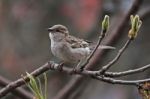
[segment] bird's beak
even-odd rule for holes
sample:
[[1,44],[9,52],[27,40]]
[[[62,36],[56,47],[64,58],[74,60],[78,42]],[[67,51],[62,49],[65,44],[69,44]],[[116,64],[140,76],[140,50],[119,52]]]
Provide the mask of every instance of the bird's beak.
[[52,28],[48,28],[48,31],[51,32],[54,30]]

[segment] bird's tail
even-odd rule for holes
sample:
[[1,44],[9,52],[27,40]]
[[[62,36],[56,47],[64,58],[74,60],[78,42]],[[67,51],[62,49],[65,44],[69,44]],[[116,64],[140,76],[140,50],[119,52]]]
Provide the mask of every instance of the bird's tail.
[[117,49],[115,47],[103,45],[101,45],[97,48],[100,49],[114,49],[112,50]]
[[[101,45],[97,48],[100,49],[108,49],[109,50],[110,49],[112,50],[117,49],[115,47],[103,45]],[[90,50],[93,50],[95,47],[96,46],[90,46]]]

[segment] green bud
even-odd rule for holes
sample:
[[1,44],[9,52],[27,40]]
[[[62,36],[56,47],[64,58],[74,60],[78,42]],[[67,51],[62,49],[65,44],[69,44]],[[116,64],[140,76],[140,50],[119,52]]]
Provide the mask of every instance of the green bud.
[[137,14],[133,19],[132,24],[132,28],[134,32],[137,32],[138,28],[139,23],[138,25],[139,20],[139,16]]
[[109,16],[107,15],[106,14],[102,22],[102,33],[104,36],[109,27]]
[[136,38],[137,34],[137,33],[139,30],[142,24],[142,21],[141,21],[139,16],[137,15],[133,16],[133,15],[130,16],[131,24],[131,28],[128,34],[128,37],[132,39]]
[[132,15],[130,16],[131,24],[133,21],[134,16]]

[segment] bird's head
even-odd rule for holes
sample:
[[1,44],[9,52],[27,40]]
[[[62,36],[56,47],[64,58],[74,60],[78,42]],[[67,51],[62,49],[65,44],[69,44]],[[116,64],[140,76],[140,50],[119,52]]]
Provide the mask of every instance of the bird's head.
[[48,29],[49,32],[53,34],[58,33],[64,34],[67,35],[69,34],[67,27],[66,27],[63,25],[57,24],[59,25],[55,25],[49,28]]
[[55,25],[49,28],[48,27],[49,35],[50,39],[52,39],[56,41],[59,41],[63,39],[68,35],[69,35],[69,31],[68,31],[67,27],[66,27],[63,25],[57,24],[59,25]]

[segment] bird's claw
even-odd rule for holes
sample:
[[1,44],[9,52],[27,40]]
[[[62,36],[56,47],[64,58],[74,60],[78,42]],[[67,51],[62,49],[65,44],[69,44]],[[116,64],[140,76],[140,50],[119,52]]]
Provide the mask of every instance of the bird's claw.
[[61,71],[63,70],[64,62],[60,63],[58,66],[58,70]]
[[77,73],[82,72],[84,70],[82,68],[74,67],[70,73],[71,75]]

